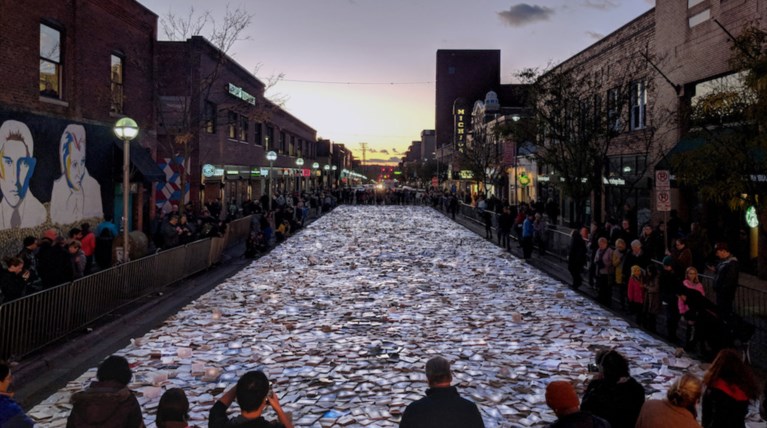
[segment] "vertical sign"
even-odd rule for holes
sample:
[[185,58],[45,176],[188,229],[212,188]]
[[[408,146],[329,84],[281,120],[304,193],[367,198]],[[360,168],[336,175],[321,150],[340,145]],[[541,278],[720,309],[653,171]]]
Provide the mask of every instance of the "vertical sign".
[[671,210],[670,185],[670,176],[668,170],[657,170],[655,179],[656,183],[656,209],[660,212],[667,212]]

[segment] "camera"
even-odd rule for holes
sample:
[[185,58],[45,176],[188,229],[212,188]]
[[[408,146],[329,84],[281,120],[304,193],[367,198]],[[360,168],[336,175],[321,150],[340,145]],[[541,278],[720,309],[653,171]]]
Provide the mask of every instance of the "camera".
[[597,364],[593,363],[589,363],[587,367],[588,372],[593,372],[591,373],[599,372],[599,367]]

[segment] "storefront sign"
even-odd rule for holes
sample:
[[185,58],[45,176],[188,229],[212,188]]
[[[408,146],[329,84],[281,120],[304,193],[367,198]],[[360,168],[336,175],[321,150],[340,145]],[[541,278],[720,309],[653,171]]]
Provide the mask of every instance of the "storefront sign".
[[461,179],[473,179],[473,172],[469,170],[460,170],[459,174]]
[[209,164],[204,164],[202,167],[202,175],[205,177],[211,177],[215,175],[215,171],[216,169],[213,165]]
[[252,105],[256,106],[256,98],[252,95],[245,91],[241,88],[229,82],[228,86],[228,90],[229,94],[234,96]]
[[759,222],[758,217],[755,206],[751,206],[747,208],[745,215],[747,225],[751,228],[755,228],[759,226]]

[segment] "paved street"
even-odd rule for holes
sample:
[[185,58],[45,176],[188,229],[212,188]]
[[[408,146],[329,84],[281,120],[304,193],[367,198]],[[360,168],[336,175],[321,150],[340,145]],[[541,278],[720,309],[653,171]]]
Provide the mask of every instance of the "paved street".
[[[292,413],[297,426],[395,426],[407,403],[422,396],[426,385],[422,367],[429,357],[439,353],[453,362],[454,377],[463,395],[478,403],[487,427],[543,426],[554,418],[544,402],[543,389],[553,378],[576,380],[580,393],[589,377],[586,367],[599,347],[615,347],[632,360],[632,374],[644,385],[649,396],[661,397],[672,380],[686,370],[702,375],[700,362],[684,357],[675,359],[673,348],[632,327],[550,277],[426,207],[355,207],[341,206],[213,290],[188,305],[160,326],[120,351],[135,366],[133,388],[139,396],[147,426],[154,427],[154,412],[162,390],[178,386],[186,390],[192,404],[192,423],[202,427],[216,396],[246,371],[258,368],[267,371],[285,408]],[[95,366],[28,412],[44,427],[65,426],[69,397],[95,377]]]

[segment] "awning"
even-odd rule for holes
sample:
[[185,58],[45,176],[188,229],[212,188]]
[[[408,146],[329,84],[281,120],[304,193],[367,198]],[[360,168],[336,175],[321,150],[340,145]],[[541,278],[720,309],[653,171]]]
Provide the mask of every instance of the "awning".
[[671,161],[674,157],[679,155],[693,151],[705,145],[707,141],[705,137],[697,135],[699,136],[689,136],[681,138],[677,143],[655,166],[655,170],[668,170],[672,169],[673,165]]
[[[144,180],[148,182],[164,182],[166,178],[164,173],[150,155],[148,149],[142,147],[137,143],[132,143],[130,146],[130,161],[133,167],[142,175]],[[114,140],[114,143],[117,148],[116,152],[119,152],[121,159],[124,143],[120,140]]]

